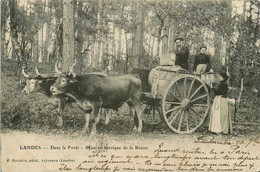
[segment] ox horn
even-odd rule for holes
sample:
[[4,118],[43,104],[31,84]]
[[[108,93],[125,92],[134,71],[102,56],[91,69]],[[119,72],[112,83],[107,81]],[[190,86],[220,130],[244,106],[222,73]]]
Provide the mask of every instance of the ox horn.
[[35,69],[36,75],[41,76],[41,74],[38,69],[38,65],[36,65]]
[[58,68],[58,60],[55,64],[55,69],[56,73],[61,74],[62,73]]
[[76,59],[74,63],[71,67],[69,73],[72,74],[73,77],[77,76],[76,75],[76,73],[74,71],[74,67],[75,67],[77,63]]
[[22,74],[27,78],[29,78],[29,75],[25,73],[24,68],[26,67],[22,67]]

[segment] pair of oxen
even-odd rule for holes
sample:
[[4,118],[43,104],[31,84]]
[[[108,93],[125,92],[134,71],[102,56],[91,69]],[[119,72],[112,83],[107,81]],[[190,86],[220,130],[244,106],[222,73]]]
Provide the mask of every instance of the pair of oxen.
[[[36,75],[33,76],[27,75],[23,67],[22,72],[27,79],[25,88],[23,89],[27,94],[34,93],[42,93],[47,97],[49,102],[57,106],[58,114],[58,118],[57,126],[62,126],[62,113],[66,104],[74,102],[85,112],[85,125],[82,132],[87,132],[89,127],[89,122],[91,125],[91,130],[90,134],[93,135],[96,133],[96,125],[99,121],[100,117],[100,108],[112,109],[116,110],[126,102],[129,105],[130,111],[134,117],[135,125],[134,130],[138,132],[142,132],[142,117],[141,102],[140,98],[141,94],[141,81],[138,76],[134,75],[108,76],[102,73],[91,73],[78,75],[74,71],[75,63],[73,64],[68,72],[61,72],[58,68],[56,62],[55,67],[56,74],[41,74],[36,65]],[[106,123],[108,123],[109,116],[106,116]]]

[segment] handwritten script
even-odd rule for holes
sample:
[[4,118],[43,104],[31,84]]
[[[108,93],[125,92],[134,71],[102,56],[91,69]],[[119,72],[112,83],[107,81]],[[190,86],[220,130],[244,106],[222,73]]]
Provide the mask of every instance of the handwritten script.
[[125,146],[119,151],[105,151],[102,149],[98,149],[90,153],[85,160],[78,163],[68,164],[70,163],[60,163],[58,170],[61,171],[89,171],[87,172],[101,171],[105,172],[112,171],[114,172],[119,171],[142,171],[146,172],[153,171],[227,171],[253,171],[259,167],[260,161],[260,154],[252,152],[252,149],[259,149],[259,145],[260,141],[258,137],[250,139],[246,141],[240,140],[232,141],[230,138],[223,141],[217,141],[214,137],[210,136],[205,137],[201,136],[196,139],[193,144],[182,146],[171,145],[168,141],[167,143],[162,142],[156,145],[154,149],[137,150],[130,146],[130,147]]
[[232,137],[220,135],[213,136],[209,135],[193,137],[193,136],[170,136],[164,139],[156,139],[141,138],[125,140],[116,140],[107,138],[83,139],[78,138],[73,140],[69,139],[55,139],[52,137],[35,135],[33,138],[31,135],[13,136],[9,134],[4,134],[2,138],[2,171],[25,171],[30,172],[39,171],[58,172],[56,171],[65,172],[127,172],[135,171],[146,172],[176,172],[180,171],[201,172],[215,171],[224,172],[236,171],[247,172],[260,172],[260,137],[256,136],[245,138]]

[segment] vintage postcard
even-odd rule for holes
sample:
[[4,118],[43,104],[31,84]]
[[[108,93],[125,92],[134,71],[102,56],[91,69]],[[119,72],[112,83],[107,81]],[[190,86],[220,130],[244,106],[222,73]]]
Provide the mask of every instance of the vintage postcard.
[[247,1],[243,0],[171,0],[167,1],[141,0],[131,1],[119,0],[1,0],[1,7],[1,172],[52,172],[67,171],[76,172],[80,171],[91,172],[197,172],[220,171],[260,172],[260,59],[259,14],[260,2],[256,0]]

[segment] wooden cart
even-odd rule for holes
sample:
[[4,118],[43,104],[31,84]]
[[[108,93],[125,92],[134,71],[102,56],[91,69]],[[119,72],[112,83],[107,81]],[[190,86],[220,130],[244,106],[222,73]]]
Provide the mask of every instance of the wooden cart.
[[216,80],[216,74],[212,75],[206,75],[200,76],[191,74],[187,71],[183,69],[178,66],[159,66],[151,70],[143,69],[136,68],[131,72],[140,76],[142,83],[142,97],[143,119],[144,123],[153,124],[157,124],[164,120],[169,128],[173,131],[180,134],[188,134],[193,132],[201,126],[209,113],[210,105],[209,84],[212,82],[209,80]]

